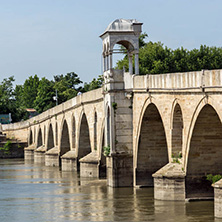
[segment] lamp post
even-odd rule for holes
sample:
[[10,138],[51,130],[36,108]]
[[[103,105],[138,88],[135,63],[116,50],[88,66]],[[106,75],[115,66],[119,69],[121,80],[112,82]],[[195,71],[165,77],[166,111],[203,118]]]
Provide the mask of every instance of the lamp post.
[[58,99],[57,88],[56,90],[56,96],[53,96],[53,100],[57,101],[56,102],[56,107],[58,104]]

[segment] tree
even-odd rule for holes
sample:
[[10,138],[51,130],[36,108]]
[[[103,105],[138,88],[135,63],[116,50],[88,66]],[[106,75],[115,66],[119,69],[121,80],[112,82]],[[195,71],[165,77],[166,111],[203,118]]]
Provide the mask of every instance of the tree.
[[77,87],[78,85],[82,83],[82,82],[78,76],[75,72],[71,72],[64,75],[63,74],[54,76],[54,82],[55,80],[54,88],[58,93],[58,99],[59,103],[65,102],[66,101],[76,96],[79,90],[80,92],[81,88],[82,87]]
[[50,81],[44,77],[39,82],[37,92],[38,90],[36,98],[34,102],[34,106],[37,111],[38,112],[40,113],[55,106],[55,100],[54,102],[53,97],[55,94],[54,89],[54,85],[53,81]]
[[102,87],[103,81],[104,81],[103,76],[104,75],[98,75],[100,76],[96,79],[97,78],[93,78],[93,80],[91,82],[87,83],[85,81],[83,89],[80,91],[85,92],[90,91],[94,89],[96,89]]
[[27,108],[34,108],[34,102],[36,98],[38,92],[39,78],[36,74],[34,77],[30,76],[29,78],[25,80],[25,82],[23,86],[23,94],[22,92],[23,105]]

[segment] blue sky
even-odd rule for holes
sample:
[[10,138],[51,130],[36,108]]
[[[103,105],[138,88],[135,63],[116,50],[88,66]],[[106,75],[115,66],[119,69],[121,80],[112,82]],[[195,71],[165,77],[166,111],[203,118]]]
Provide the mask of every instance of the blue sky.
[[189,49],[198,48],[202,43],[204,45],[222,47],[222,0],[114,0],[110,1],[102,0],[0,0],[0,82],[4,78],[14,75],[16,80],[16,84],[22,84],[30,76],[36,74],[40,77],[46,77],[53,80],[53,75],[62,74],[73,71],[77,73],[84,82],[88,82],[101,73],[101,64],[102,42],[99,36],[105,30],[109,23],[118,18],[132,19],[136,19],[143,22],[143,31],[149,35],[148,41],[160,41],[170,48],[177,48],[182,46]]

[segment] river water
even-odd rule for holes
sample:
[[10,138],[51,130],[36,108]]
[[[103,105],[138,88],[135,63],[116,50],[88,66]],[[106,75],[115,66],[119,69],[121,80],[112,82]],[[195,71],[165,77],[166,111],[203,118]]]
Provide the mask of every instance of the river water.
[[78,173],[68,172],[61,172],[58,168],[52,167],[47,167],[30,163],[26,163],[21,159],[9,159],[5,160],[0,160],[0,222],[24,222],[79,221],[156,221],[160,222],[213,221],[222,221],[214,218],[213,211],[213,201],[186,202],[156,201],[153,197],[153,188],[148,188],[137,189],[133,188],[114,188],[106,187],[106,180],[84,179],[79,177]]

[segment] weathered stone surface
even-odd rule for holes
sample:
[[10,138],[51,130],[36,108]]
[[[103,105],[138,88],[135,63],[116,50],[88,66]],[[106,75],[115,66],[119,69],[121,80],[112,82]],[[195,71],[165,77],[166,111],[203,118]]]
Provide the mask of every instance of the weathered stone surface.
[[185,199],[185,173],[183,169],[182,168],[181,164],[175,163],[168,163],[168,164],[153,174],[154,180],[154,198],[158,200],[165,200],[184,201]]
[[213,183],[214,191],[214,213],[215,217],[220,218],[222,218],[222,179],[220,180],[214,184]]
[[77,158],[76,151],[69,151],[66,153],[61,157],[62,171],[76,171],[78,170],[77,163]]
[[128,154],[111,154],[113,155],[107,157],[107,185],[113,187],[128,187],[133,186],[133,156]]
[[97,152],[95,151],[94,151],[79,160],[80,164],[80,176],[83,177],[88,177],[99,178],[99,157]]
[[58,147],[55,147],[49,150],[45,153],[45,165],[48,166],[60,166],[60,160]]

